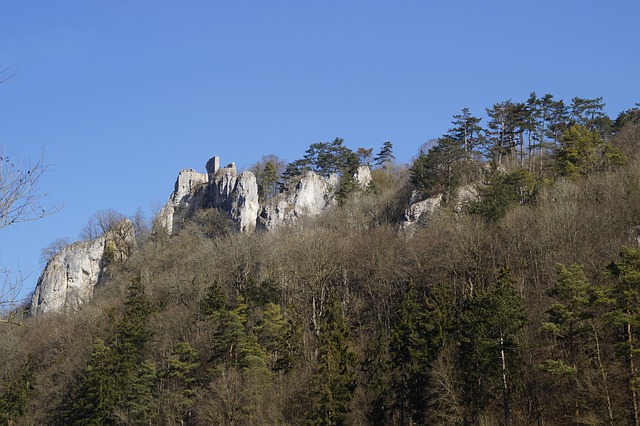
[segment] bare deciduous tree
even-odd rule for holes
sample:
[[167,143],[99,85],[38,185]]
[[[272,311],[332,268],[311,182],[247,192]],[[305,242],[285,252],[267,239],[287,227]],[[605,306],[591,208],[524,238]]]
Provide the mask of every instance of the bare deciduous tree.
[[4,149],[0,147],[0,229],[18,223],[40,219],[59,210],[60,206],[45,205],[42,201],[48,194],[39,188],[40,178],[49,169],[49,164],[45,163],[42,154],[35,162],[23,161],[10,153],[5,153]]
[[[39,188],[40,179],[49,168],[49,164],[45,162],[42,154],[35,161],[21,160],[14,154],[5,152],[4,148],[0,147],[0,229],[19,223],[40,219],[59,210],[60,206],[44,204],[43,200],[48,194]],[[18,308],[24,302],[18,300],[24,278],[0,266],[0,305],[1,315],[0,322],[19,323],[21,314]],[[0,71],[0,84],[10,77],[3,76],[4,71]]]

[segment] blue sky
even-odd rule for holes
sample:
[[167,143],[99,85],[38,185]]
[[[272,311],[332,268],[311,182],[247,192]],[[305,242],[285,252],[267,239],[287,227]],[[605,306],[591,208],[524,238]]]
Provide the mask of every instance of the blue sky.
[[51,217],[0,231],[0,264],[26,275],[24,293],[33,289],[41,268],[39,250],[58,238],[77,239],[82,226],[98,209],[113,209],[130,216],[140,207],[150,215],[167,200],[179,170],[192,167],[203,172],[206,161],[214,154],[245,169],[266,154],[275,154],[288,161],[299,159],[310,144],[342,137],[349,148],[372,147],[377,151],[385,140],[392,141],[398,162],[409,163],[421,144],[446,132],[452,116],[468,106],[475,115],[484,115],[484,108],[508,99],[524,101],[532,91],[560,99],[604,97],[607,113],[613,117],[640,101],[640,25],[640,4],[637,0],[605,1],[323,1],[79,1],[17,1],[4,3],[0,17],[0,69],[7,68],[17,74],[0,87],[0,146],[24,158],[36,158],[42,151],[52,166],[40,185],[52,204],[65,204],[62,210]]

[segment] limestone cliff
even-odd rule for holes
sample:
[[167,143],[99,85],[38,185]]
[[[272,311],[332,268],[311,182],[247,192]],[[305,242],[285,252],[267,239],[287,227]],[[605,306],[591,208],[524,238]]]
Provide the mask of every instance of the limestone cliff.
[[48,261],[37,283],[31,302],[31,315],[38,315],[50,312],[73,312],[83,303],[88,301],[92,298],[95,287],[98,283],[108,260],[124,260],[131,252],[135,243],[135,238],[133,232],[133,226],[130,221],[126,220],[120,223],[112,230],[92,241],[73,243],[63,248]]
[[258,200],[258,188],[255,176],[250,172],[245,172],[238,174],[234,163],[224,168],[218,168],[219,159],[215,156],[207,164],[207,174],[198,173],[191,169],[181,171],[177,179],[174,190],[169,199],[158,215],[158,221],[170,234],[178,232],[184,223],[196,210],[206,208],[217,208],[226,213],[236,224],[239,231],[248,232],[255,230],[259,207]]
[[[414,191],[411,196],[408,207],[405,210],[403,219],[401,223],[402,228],[411,234],[415,224],[427,222],[437,211],[442,206],[443,194],[438,194],[432,197],[423,199],[417,191]],[[452,206],[456,212],[462,212],[467,206],[478,198],[478,193],[476,187],[472,185],[467,185],[457,189]]]
[[[226,213],[236,224],[240,232],[251,232],[257,229],[272,230],[279,226],[294,223],[301,217],[313,217],[325,211],[335,204],[334,196],[339,184],[338,177],[334,175],[328,178],[323,177],[313,172],[307,172],[296,180],[289,189],[260,205],[258,195],[258,187],[255,175],[247,171],[238,174],[234,163],[220,169],[218,157],[213,157],[206,164],[207,174],[202,174],[190,169],[180,172],[174,190],[159,215],[159,221],[170,233],[176,233],[184,223],[197,209],[208,208],[216,208]],[[354,178],[360,187],[365,188],[371,181],[371,174],[369,168],[365,166],[359,168]]]

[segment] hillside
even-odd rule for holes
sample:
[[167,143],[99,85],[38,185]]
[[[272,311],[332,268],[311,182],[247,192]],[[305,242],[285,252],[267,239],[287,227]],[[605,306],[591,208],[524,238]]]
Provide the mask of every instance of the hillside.
[[[51,312],[0,325],[0,419],[8,424],[514,424],[638,424],[637,358],[640,318],[640,112],[634,107],[613,120],[603,115],[601,101],[575,98],[570,106],[546,97],[493,105],[486,128],[467,109],[454,118],[452,131],[420,149],[409,170],[394,166],[392,144],[385,144],[375,158],[370,151],[350,151],[341,140],[311,145],[304,158],[277,170],[273,160],[258,164],[252,174],[261,208],[271,212],[311,174],[333,181],[330,208],[269,229],[245,228],[231,205],[204,197],[167,230],[166,221],[156,220],[152,232],[141,235],[129,255],[105,258],[93,298],[68,313]],[[372,166],[371,183],[361,186],[356,174],[364,163]],[[415,213],[419,202],[434,206]],[[256,220],[265,219],[256,208]]]

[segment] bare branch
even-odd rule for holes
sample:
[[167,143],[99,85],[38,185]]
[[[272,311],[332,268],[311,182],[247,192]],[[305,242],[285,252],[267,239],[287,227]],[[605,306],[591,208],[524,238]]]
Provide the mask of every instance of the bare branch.
[[0,323],[5,323],[20,326],[24,326],[23,320],[26,314],[28,303],[28,297],[23,299],[18,298],[21,293],[22,287],[26,279],[20,273],[13,277],[6,268],[0,268],[1,285],[0,286]]
[[0,148],[0,229],[17,223],[35,220],[45,217],[60,210],[61,206],[44,206],[41,200],[46,197],[48,193],[40,191],[39,182],[42,176],[48,169],[49,165],[44,163],[42,154],[35,162],[21,161],[9,153],[5,153],[3,148]]

